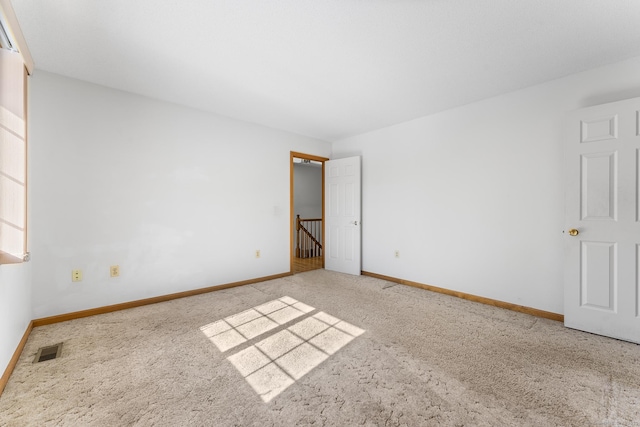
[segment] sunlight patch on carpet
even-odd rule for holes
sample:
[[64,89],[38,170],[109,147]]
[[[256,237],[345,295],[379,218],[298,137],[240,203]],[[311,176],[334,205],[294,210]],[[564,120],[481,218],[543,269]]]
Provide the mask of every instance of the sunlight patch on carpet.
[[[227,357],[233,365],[264,402],[268,402],[323,362],[365,331],[357,327],[321,311],[271,335],[250,346]],[[201,327],[201,330],[221,352],[225,352],[256,337],[262,335],[279,326],[284,325],[306,314],[310,314],[316,309],[289,297],[283,297]]]
[[201,327],[200,329],[220,351],[224,352],[261,335],[277,327],[311,312],[316,309],[287,296],[271,301],[234,315]]

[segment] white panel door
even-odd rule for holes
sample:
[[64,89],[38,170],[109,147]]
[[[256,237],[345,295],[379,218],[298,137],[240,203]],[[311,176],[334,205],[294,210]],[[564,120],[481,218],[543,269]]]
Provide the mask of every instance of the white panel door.
[[640,294],[639,290],[640,232],[640,195],[639,191],[640,135],[640,98],[578,110],[569,116],[565,151],[566,192],[565,227],[565,299],[564,304],[565,326],[634,342],[640,343]]
[[325,234],[326,243],[325,250],[325,269],[356,275],[361,275],[361,165],[360,156],[327,161],[325,161],[325,219],[326,223]]

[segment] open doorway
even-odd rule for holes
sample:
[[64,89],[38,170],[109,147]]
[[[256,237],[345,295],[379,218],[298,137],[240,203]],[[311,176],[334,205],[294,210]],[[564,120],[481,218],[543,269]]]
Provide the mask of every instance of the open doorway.
[[323,268],[324,263],[324,162],[330,159],[322,157],[295,152],[291,152],[290,165],[290,197],[291,213],[290,217],[291,231],[290,247],[291,255],[291,273],[298,273]]

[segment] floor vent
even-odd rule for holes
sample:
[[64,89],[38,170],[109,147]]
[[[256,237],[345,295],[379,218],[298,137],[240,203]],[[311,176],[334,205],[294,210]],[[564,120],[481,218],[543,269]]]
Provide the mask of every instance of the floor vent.
[[40,348],[37,353],[34,359],[33,363],[37,363],[58,358],[60,356],[63,343],[59,343],[54,345]]

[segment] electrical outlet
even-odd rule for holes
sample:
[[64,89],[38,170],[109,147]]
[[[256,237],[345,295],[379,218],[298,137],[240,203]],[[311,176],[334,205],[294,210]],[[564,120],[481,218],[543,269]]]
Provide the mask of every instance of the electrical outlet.
[[74,282],[78,282],[82,280],[82,271],[79,269],[75,269],[77,270],[72,270],[72,281]]
[[400,256],[400,252],[399,250],[395,250],[395,258],[399,258]]
[[113,277],[118,277],[120,274],[120,270],[118,265],[112,265],[114,266],[110,266],[110,276]]
[[255,256],[256,258],[260,258],[261,254],[260,255],[260,250],[256,250],[255,252]]

